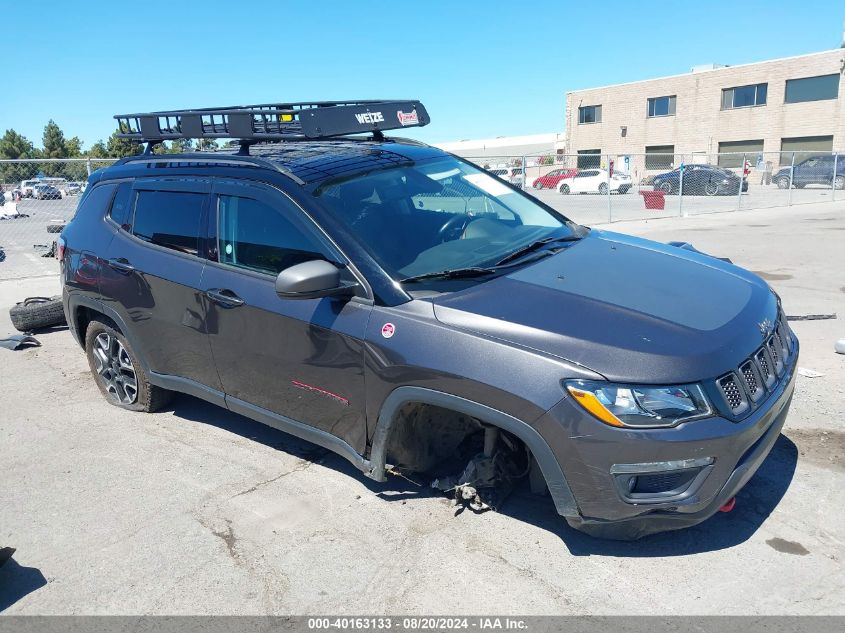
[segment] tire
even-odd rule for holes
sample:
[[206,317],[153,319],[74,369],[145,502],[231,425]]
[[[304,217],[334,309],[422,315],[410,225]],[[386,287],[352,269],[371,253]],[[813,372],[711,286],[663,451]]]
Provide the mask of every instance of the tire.
[[598,193],[602,195],[607,195],[608,191],[608,187],[607,183],[600,183],[598,190]]
[[669,182],[664,182],[659,185],[658,189],[662,191],[666,194],[671,194],[672,192],[672,184]]
[[85,338],[85,349],[91,371],[103,396],[110,404],[130,411],[154,412],[166,405],[172,398],[173,392],[151,384],[135,353],[123,335],[109,323],[93,319],[88,326]]
[[570,192],[570,188],[568,184],[563,184],[560,188],[559,192],[563,195],[568,195]]
[[47,225],[47,232],[50,233],[59,233],[65,228],[65,224],[49,224],[51,225]]
[[719,187],[717,183],[707,182],[704,187],[704,193],[708,196],[714,196],[718,195],[719,191]]
[[17,304],[9,310],[10,317],[14,327],[21,332],[26,332],[61,325],[66,323],[61,297],[55,296],[50,298],[44,297],[31,297]]
[[841,190],[845,189],[845,176],[837,176],[834,180],[834,181],[833,185],[835,189],[840,190]]
[[532,185],[534,189],[539,190],[543,189],[543,184],[539,182],[537,182]]

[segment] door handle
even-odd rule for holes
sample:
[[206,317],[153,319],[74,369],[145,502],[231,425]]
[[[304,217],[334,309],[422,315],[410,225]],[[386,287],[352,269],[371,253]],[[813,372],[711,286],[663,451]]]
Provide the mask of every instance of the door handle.
[[224,308],[232,308],[242,306],[246,302],[230,290],[224,289],[208,289],[205,293],[210,300]]
[[124,274],[128,274],[135,271],[135,268],[124,258],[115,258],[107,260],[108,265],[112,268]]

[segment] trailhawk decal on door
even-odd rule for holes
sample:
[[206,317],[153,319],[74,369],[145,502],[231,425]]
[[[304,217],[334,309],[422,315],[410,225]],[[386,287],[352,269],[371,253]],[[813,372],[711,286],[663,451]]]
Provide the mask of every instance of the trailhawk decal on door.
[[339,395],[317,387],[295,380],[291,380],[291,384],[296,388],[311,392],[319,395],[327,397],[345,406],[349,406],[349,400]]

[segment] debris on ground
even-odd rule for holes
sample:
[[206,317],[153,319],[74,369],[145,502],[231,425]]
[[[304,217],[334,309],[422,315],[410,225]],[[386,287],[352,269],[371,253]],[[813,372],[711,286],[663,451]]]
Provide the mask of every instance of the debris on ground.
[[840,354],[845,354],[845,338],[841,338],[835,342],[834,347],[835,351]]
[[812,378],[823,377],[825,374],[809,369],[801,367],[798,367],[797,372],[800,375],[808,378]]
[[26,332],[65,324],[66,322],[61,295],[51,297],[30,297],[12,307],[9,311],[10,318],[14,327],[21,332]]
[[15,351],[31,346],[37,347],[42,345],[35,337],[29,335],[19,334],[17,335],[9,335],[0,339],[0,347],[1,347]]
[[477,513],[498,509],[513,489],[516,481],[527,475],[530,469],[530,460],[527,449],[521,444],[516,442],[506,434],[493,427],[486,427],[484,434],[484,450],[471,458],[461,473],[456,475],[438,477],[431,482],[431,487],[454,496],[455,504],[461,506],[456,514],[468,508]]
[[820,320],[824,320],[837,319],[837,315],[834,313],[832,314],[814,314],[792,315],[787,315],[787,321],[797,321]]

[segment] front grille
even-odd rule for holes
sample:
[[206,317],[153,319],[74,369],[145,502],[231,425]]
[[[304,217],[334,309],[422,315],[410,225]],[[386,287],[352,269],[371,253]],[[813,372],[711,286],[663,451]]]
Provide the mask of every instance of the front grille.
[[719,379],[718,383],[728,405],[732,412],[737,413],[741,412],[745,406],[744,395],[733,373],[731,373]]
[[758,401],[765,393],[757,378],[757,374],[752,360],[748,360],[744,364],[740,366],[740,371],[745,383],[747,391],[753,401]]
[[782,355],[779,344],[776,340],[774,335],[768,339],[766,344],[772,359],[775,371],[778,376],[782,373],[784,367],[781,355]]
[[762,400],[766,394],[774,389],[785,372],[786,363],[794,351],[794,338],[781,317],[773,332],[759,349],[749,358],[739,365],[737,373],[731,372],[717,379],[717,386],[731,412],[736,416],[743,414],[750,407],[749,402],[756,403]]

